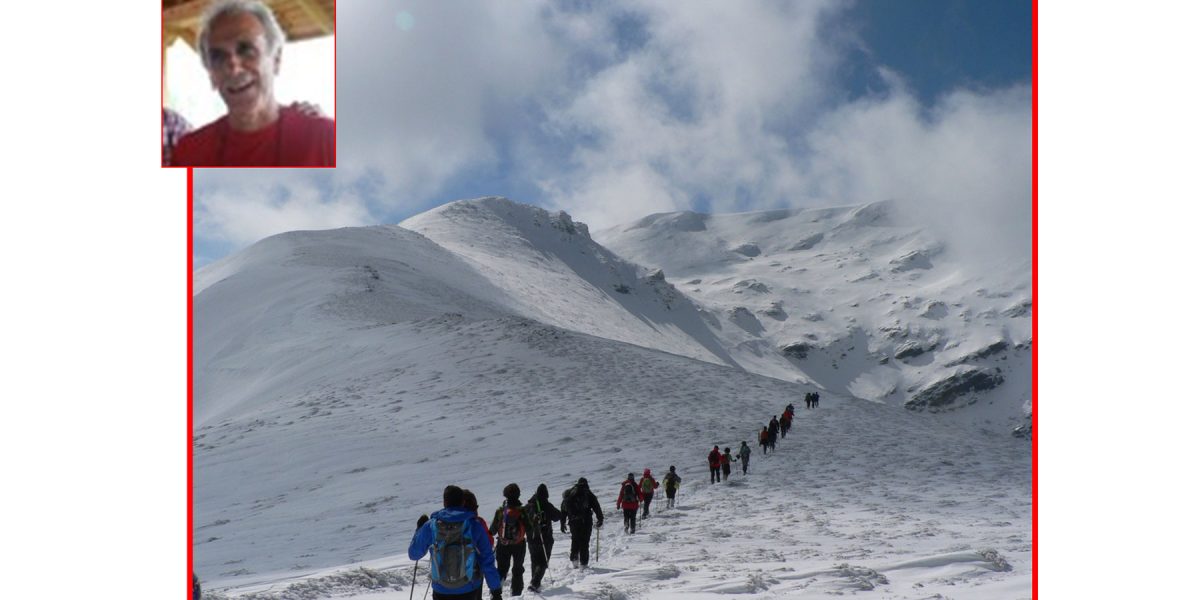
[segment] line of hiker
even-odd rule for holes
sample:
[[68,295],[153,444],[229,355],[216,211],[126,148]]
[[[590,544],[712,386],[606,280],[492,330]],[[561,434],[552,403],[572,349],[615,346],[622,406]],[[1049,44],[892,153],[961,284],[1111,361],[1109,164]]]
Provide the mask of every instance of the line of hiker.
[[[549,501],[549,488],[542,482],[533,496],[523,503],[519,486],[512,482],[503,488],[503,501],[489,524],[478,514],[479,504],[473,492],[454,485],[447,486],[443,492],[443,509],[419,520],[408,551],[410,559],[418,561],[427,554],[431,555],[430,577],[434,600],[470,600],[482,598],[482,585],[487,584],[492,600],[501,600],[504,581],[510,580],[511,596],[521,596],[524,590],[525,554],[530,556],[531,579],[527,589],[540,593],[554,544],[553,523],[560,522],[559,532],[571,535],[570,561],[573,567],[588,567],[593,526],[598,530],[603,527],[604,513],[586,478],[581,478],[563,493],[559,508]],[[650,506],[660,485],[647,467],[639,480],[631,471],[620,484],[616,504],[623,513],[624,529],[627,534],[635,534],[639,520],[651,516]],[[734,459],[740,461],[743,475],[747,474],[752,451],[747,442],[743,440],[735,456],[730,449],[714,445],[707,457],[711,484],[730,479]],[[777,437],[786,438],[794,418],[794,405],[788,404],[780,418],[773,417],[758,435],[764,454],[775,449]],[[663,479],[667,508],[673,508],[682,480],[673,464]],[[806,408],[817,408],[819,393],[810,392],[805,395]]]
[[[604,513],[586,478],[581,478],[564,492],[558,508],[550,500],[548,487],[543,482],[532,497],[522,503],[519,485],[512,482],[503,488],[503,500],[489,524],[478,514],[479,504],[473,492],[454,485],[447,486],[443,492],[443,509],[421,518],[408,550],[409,558],[417,562],[427,554],[431,557],[430,578],[435,600],[464,600],[482,597],[482,587],[485,582],[493,600],[500,599],[505,580],[509,582],[511,596],[521,596],[525,589],[525,555],[529,554],[531,575],[528,590],[541,592],[554,544],[553,523],[558,521],[560,532],[571,534],[570,560],[573,567],[587,567],[590,559],[589,548],[593,530],[603,528]],[[624,512],[626,533],[632,534],[636,531],[639,507],[643,519],[650,516],[651,503],[660,484],[647,467],[640,480],[635,481],[633,472],[621,483],[616,505]],[[682,480],[672,466],[664,479],[668,508],[672,508]]]

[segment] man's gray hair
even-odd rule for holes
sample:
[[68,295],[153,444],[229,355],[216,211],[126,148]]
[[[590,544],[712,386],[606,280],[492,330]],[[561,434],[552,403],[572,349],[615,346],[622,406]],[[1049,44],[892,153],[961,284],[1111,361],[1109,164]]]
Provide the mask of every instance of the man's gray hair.
[[285,39],[283,31],[270,8],[258,0],[216,0],[206,9],[201,18],[201,26],[198,38],[199,52],[204,66],[208,69],[208,40],[212,23],[220,17],[228,14],[245,13],[251,14],[259,20],[265,32],[268,54],[275,57],[281,49]]

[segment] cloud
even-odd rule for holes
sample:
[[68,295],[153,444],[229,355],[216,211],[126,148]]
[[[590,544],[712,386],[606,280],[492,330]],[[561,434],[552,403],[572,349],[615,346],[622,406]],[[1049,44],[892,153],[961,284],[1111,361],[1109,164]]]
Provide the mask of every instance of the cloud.
[[905,89],[897,89],[885,98],[866,99],[837,108],[823,118],[819,126],[806,137],[807,160],[801,173],[804,194],[828,204],[849,204],[893,200],[914,224],[934,228],[938,235],[961,249],[977,255],[1029,256],[1031,246],[1032,200],[1032,132],[1031,89],[1024,85],[988,93],[957,91],[943,98],[927,111]]
[[423,2],[401,10],[396,3],[348,3],[339,10],[339,152],[339,167],[355,175],[372,170],[382,173],[389,184],[391,203],[417,205],[463,171],[498,160],[496,141],[520,115],[520,102],[562,76],[563,63],[551,34],[541,21],[548,2],[534,2],[469,4],[449,2]]
[[316,176],[296,177],[288,171],[197,175],[199,238],[240,245],[287,228],[396,222],[420,210],[463,196],[521,193],[513,199],[567,210],[596,229],[657,212],[690,209],[724,212],[786,207],[842,205],[888,199],[902,203],[912,216],[947,224],[948,233],[979,230],[956,243],[984,248],[1005,243],[1015,253],[1028,246],[1030,216],[1030,88],[952,92],[928,107],[914,98],[899,75],[878,68],[878,84],[870,96],[853,99],[844,84],[849,56],[865,55],[845,17],[848,5],[842,2],[692,2],[684,12],[668,0],[602,2],[536,0],[517,3],[347,3],[339,12],[338,63],[339,169]]
[[302,181],[296,185],[286,185],[281,183],[255,184],[221,188],[208,192],[197,189],[194,216],[196,228],[202,230],[209,242],[224,242],[240,247],[280,232],[372,224],[373,220],[365,203],[359,196],[348,190],[340,190],[332,193],[320,189],[312,181]]

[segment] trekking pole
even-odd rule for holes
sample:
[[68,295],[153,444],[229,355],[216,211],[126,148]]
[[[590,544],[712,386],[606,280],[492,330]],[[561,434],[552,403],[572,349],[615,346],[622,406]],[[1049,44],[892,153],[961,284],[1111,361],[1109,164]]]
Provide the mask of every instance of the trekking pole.
[[598,565],[600,554],[600,538],[602,534],[602,528],[597,528],[596,549],[595,554],[596,558],[596,562]]
[[410,588],[410,600],[412,600],[415,589],[415,585],[417,573],[417,568],[419,564],[419,561],[414,561],[414,571]]
[[[427,587],[424,594],[423,595],[423,600],[425,600],[429,592],[431,586],[432,580],[432,574],[431,574],[427,582]],[[430,560],[430,564],[432,567],[432,557]]]
[[[412,583],[410,587],[410,600],[412,600],[415,589],[415,585],[419,563],[419,559],[414,562],[414,572],[412,578]],[[423,514],[418,520],[416,529],[419,530],[428,522],[429,518],[428,516]],[[432,557],[431,559],[430,558],[432,564]],[[431,583],[431,576],[430,581]]]

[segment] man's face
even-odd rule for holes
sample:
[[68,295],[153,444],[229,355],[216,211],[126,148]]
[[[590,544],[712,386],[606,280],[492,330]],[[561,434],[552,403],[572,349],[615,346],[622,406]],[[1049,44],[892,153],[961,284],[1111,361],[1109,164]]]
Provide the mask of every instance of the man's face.
[[278,71],[279,63],[278,54],[270,55],[264,29],[258,19],[252,14],[234,12],[220,16],[212,23],[209,31],[207,64],[211,83],[218,91],[231,113],[246,111],[269,105],[273,98],[273,78]]

